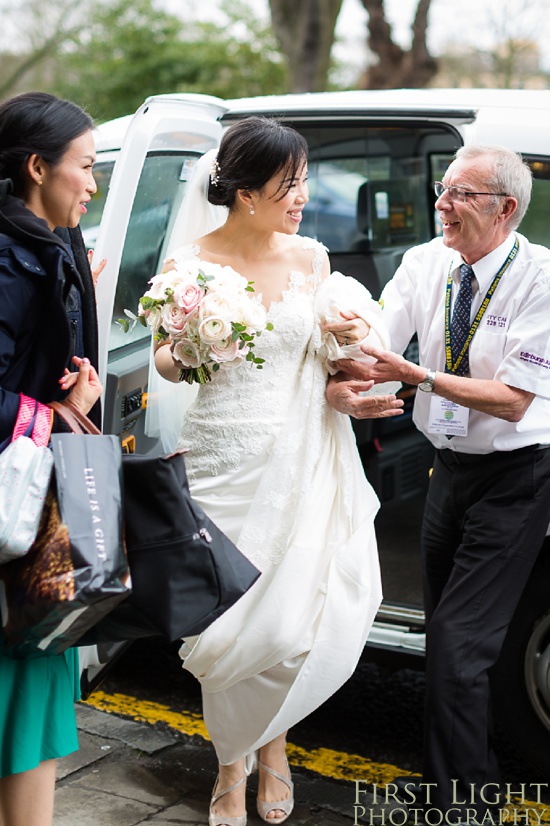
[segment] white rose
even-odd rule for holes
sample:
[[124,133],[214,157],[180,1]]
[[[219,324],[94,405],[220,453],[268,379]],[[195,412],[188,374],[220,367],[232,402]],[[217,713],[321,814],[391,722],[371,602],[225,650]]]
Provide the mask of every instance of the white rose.
[[232,331],[231,323],[222,318],[215,316],[211,316],[199,322],[198,330],[198,334],[201,340],[209,344],[217,343],[230,336]]
[[193,342],[188,339],[180,339],[173,343],[171,348],[174,359],[180,362],[185,368],[196,368],[200,366],[201,362],[201,355],[198,346]]
[[267,321],[267,313],[265,308],[259,299],[245,299],[241,303],[240,319],[242,324],[255,331],[262,331],[266,327]]
[[151,329],[154,335],[156,334],[162,322],[162,307],[155,307],[151,309],[144,311],[143,315],[144,313],[148,325]]
[[220,271],[216,275],[215,282],[212,282],[208,285],[215,291],[223,290],[222,291],[240,292],[246,290],[248,283],[247,279],[228,266],[220,267]]
[[157,300],[165,298],[164,289],[164,285],[166,274],[161,273],[157,275],[150,279],[149,284],[152,286],[145,293],[145,295],[152,298]]
[[230,323],[234,318],[237,312],[237,302],[225,293],[209,293],[208,292],[203,299],[199,307],[199,315],[200,321],[213,317],[221,318]]

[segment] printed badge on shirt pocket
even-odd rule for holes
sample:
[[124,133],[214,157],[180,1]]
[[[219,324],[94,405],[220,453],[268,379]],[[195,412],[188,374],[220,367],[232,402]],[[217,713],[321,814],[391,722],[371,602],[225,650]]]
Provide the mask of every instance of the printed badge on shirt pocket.
[[506,333],[509,325],[509,317],[505,315],[500,315],[495,313],[491,313],[489,308],[482,319],[479,330],[484,332],[498,334]]

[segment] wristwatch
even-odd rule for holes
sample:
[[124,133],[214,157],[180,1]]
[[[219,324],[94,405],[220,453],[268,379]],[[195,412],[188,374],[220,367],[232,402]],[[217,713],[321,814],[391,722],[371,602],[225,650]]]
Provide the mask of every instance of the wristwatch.
[[418,384],[418,389],[424,392],[431,392],[434,390],[434,386],[436,375],[436,371],[430,368],[427,371],[426,376],[423,381]]

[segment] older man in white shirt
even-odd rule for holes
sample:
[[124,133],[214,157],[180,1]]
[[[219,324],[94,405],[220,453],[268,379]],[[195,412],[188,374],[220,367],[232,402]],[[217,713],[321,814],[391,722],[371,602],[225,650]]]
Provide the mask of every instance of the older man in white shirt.
[[[531,172],[520,156],[501,147],[473,146],[459,149],[442,182],[434,184],[443,236],[408,251],[382,297],[394,352],[370,351],[378,360],[369,370],[349,361],[327,387],[328,399],[337,410],[361,418],[377,415],[368,396],[361,396],[365,381],[399,380],[418,387],[413,414],[415,423],[437,449],[422,528],[424,588],[427,625],[427,669],[423,783],[432,785],[428,808],[441,810],[455,823],[483,821],[488,811],[487,790],[501,778],[491,741],[489,671],[498,658],[510,622],[543,541],[550,518],[550,250],[530,242],[516,231],[531,199]],[[418,336],[420,366],[399,356],[416,332]]]

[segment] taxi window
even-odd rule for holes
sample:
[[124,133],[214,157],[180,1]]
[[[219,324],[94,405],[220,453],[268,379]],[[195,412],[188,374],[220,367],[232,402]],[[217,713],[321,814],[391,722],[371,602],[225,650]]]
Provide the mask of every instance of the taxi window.
[[519,228],[520,232],[528,238],[530,242],[550,247],[550,232],[548,218],[550,211],[550,159],[534,159],[523,156],[533,172],[533,185],[531,201],[527,212]]
[[115,156],[111,159],[107,160],[98,160],[94,166],[93,173],[97,188],[88,205],[86,214],[82,216],[80,223],[85,243],[88,249],[94,249],[101,219],[115,163]]
[[129,334],[124,332],[116,320],[124,317],[125,308],[137,313],[139,297],[147,290],[149,280],[161,270],[168,233],[182,200],[184,190],[190,171],[198,156],[187,153],[149,154],[146,159],[141,174],[133,204],[123,250],[115,298],[108,350],[112,351],[150,336],[149,330],[138,323]]
[[293,124],[307,139],[309,146],[308,180],[310,199],[304,210],[300,233],[316,238],[326,245],[331,253],[374,252],[408,247],[429,240],[434,234],[433,203],[430,159],[435,152],[448,157],[457,145],[456,134],[449,129],[436,125],[389,126],[352,122],[348,124],[327,123],[323,125]]

